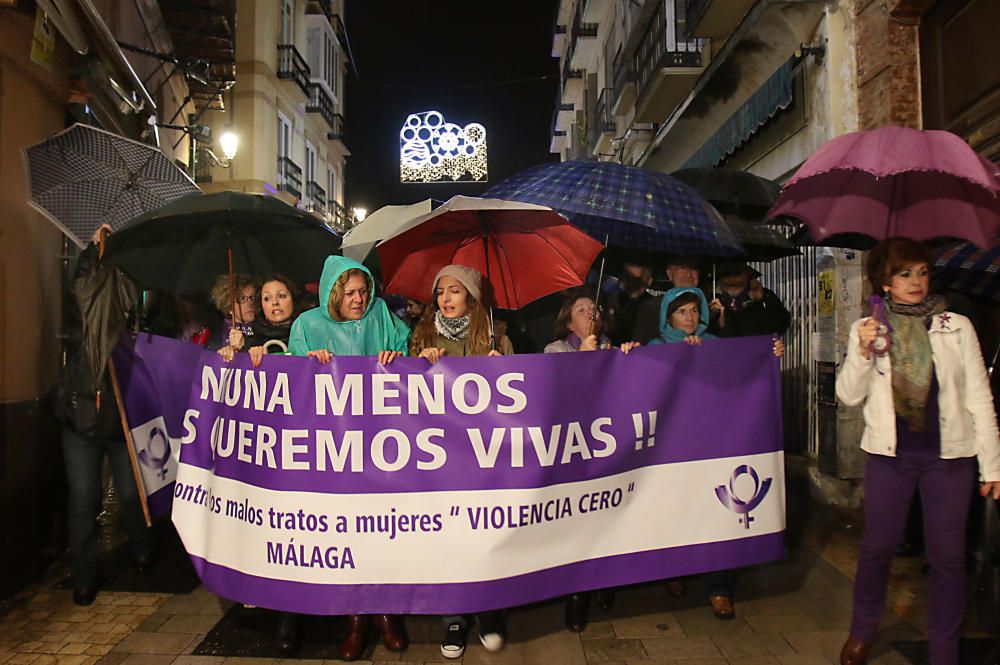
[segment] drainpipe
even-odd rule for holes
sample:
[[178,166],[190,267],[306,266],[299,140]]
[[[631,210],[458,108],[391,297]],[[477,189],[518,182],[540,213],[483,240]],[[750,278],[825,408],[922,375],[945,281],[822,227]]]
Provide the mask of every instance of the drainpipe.
[[717,56],[712,59],[708,66],[691,91],[685,98],[671,113],[665,122],[661,124],[655,136],[641,156],[637,163],[642,165],[648,159],[694,100],[702,91],[718,69],[730,56],[736,47],[756,24],[766,11],[776,4],[785,5],[823,2],[827,0],[760,0],[743,19],[733,34],[729,37]]

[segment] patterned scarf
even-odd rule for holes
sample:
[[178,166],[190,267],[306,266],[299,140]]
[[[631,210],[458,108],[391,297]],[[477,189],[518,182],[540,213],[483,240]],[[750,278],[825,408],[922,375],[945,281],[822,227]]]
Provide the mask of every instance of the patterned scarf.
[[460,341],[464,340],[468,337],[471,318],[468,315],[459,317],[450,318],[444,317],[439,309],[435,314],[434,324],[437,333],[452,341]]
[[924,431],[925,417],[924,412],[934,369],[928,329],[931,318],[945,310],[945,299],[940,296],[930,296],[923,302],[916,305],[905,305],[886,299],[888,305],[887,316],[891,329],[890,359],[892,370],[893,397],[896,414],[904,419],[911,431]]

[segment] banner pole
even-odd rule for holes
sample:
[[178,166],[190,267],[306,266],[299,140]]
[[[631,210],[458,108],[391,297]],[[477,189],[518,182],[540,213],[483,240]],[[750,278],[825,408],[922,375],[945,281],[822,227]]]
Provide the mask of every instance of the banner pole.
[[114,394],[129,456],[138,491],[139,498],[147,528],[151,527],[152,523],[146,496],[146,492],[142,480],[135,453],[134,441],[127,420],[123,401],[112,357],[108,356],[108,370],[110,374]]

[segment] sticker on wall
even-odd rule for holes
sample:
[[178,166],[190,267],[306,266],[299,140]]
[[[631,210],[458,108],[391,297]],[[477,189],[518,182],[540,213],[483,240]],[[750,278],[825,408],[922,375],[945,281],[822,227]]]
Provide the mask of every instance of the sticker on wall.
[[407,117],[400,131],[400,182],[428,183],[456,181],[484,182],[488,179],[486,128],[480,123],[470,123],[463,127],[446,121],[440,112],[433,110],[411,114]]

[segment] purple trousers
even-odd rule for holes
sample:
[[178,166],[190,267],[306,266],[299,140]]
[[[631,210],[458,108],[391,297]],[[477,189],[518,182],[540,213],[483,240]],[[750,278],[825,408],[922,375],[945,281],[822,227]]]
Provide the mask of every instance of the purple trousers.
[[940,459],[936,450],[900,450],[895,457],[868,454],[864,482],[864,512],[865,524],[860,549],[854,590],[851,635],[867,643],[875,641],[884,608],[891,563],[901,539],[913,493],[919,488],[922,501],[926,552],[931,571],[928,619],[929,654],[932,665],[958,665],[960,630],[965,608],[966,564],[965,550],[966,526],[977,468],[975,458]]

